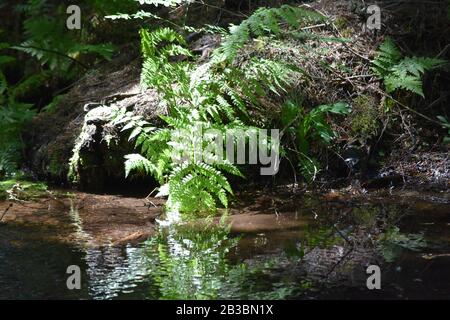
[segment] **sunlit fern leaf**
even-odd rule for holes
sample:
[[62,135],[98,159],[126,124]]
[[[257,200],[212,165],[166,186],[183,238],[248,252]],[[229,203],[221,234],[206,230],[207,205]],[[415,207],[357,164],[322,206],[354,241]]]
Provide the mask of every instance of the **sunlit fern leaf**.
[[398,89],[403,89],[412,92],[421,96],[424,96],[421,77],[425,72],[441,66],[447,62],[441,59],[422,57],[403,57],[400,51],[391,38],[387,38],[381,45],[373,61],[372,60],[373,66],[372,68],[377,75],[383,79],[387,92],[392,92]]
[[125,176],[128,177],[131,171],[136,171],[142,173],[144,173],[148,175],[153,173],[155,171],[155,167],[148,159],[144,157],[139,154],[129,154],[125,156],[126,161],[125,162]]
[[233,61],[237,53],[251,38],[273,34],[278,36],[281,32],[280,24],[283,22],[289,27],[297,28],[301,25],[308,25],[325,21],[325,17],[319,13],[304,8],[284,5],[278,8],[259,8],[247,19],[243,21],[240,25],[234,25],[230,27],[229,34],[222,43],[220,49],[215,54],[215,58],[219,60],[223,58],[229,61]]
[[[219,66],[212,61],[195,70],[193,63],[172,58],[177,55],[189,56],[190,52],[185,48],[186,44],[181,36],[167,28],[152,31],[142,30],[141,37],[144,59],[141,80],[144,84],[157,90],[167,107],[168,114],[159,116],[168,127],[146,132],[149,125],[130,115],[118,114],[116,123],[120,123],[122,130],[130,130],[130,138],[136,139],[136,147],[142,156],[131,155],[127,160],[126,169],[127,176],[132,169],[151,174],[157,178],[162,187],[161,194],[168,195],[167,207],[186,213],[215,212],[217,205],[228,206],[228,196],[232,194],[232,188],[225,174],[243,177],[241,171],[228,160],[220,159],[212,164],[196,157],[195,146],[198,133],[212,128],[224,136],[227,129],[238,128],[245,130],[248,126],[244,124],[248,119],[247,104],[259,104],[259,99],[265,96],[269,90],[275,93],[281,92],[290,83],[292,71],[288,66],[268,60],[250,60],[248,68],[242,69],[230,66]],[[276,29],[272,24],[268,29]]]

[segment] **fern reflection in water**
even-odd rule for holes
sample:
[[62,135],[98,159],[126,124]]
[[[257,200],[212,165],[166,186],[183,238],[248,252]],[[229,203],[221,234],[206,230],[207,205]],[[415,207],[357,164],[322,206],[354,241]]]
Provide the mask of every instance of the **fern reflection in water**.
[[217,298],[223,281],[230,267],[227,258],[227,254],[237,243],[237,239],[230,239],[228,229],[224,227],[201,227],[202,230],[193,230],[188,227],[177,226],[163,230],[163,234],[147,242],[149,264],[152,268],[151,273],[157,285],[161,299],[212,299]]
[[303,290],[309,288],[308,284],[300,279],[292,278],[287,279],[278,275],[271,278],[271,270],[277,270],[281,257],[277,256],[266,256],[261,261],[256,260],[251,263],[231,261],[230,255],[237,247],[240,237],[230,235],[229,227],[223,224],[213,225],[207,223],[192,229],[192,225],[179,226],[171,226],[161,231],[160,235],[146,242],[148,268],[156,287],[152,295],[161,299],[237,299],[241,298],[250,299],[282,299],[292,295],[294,291]]

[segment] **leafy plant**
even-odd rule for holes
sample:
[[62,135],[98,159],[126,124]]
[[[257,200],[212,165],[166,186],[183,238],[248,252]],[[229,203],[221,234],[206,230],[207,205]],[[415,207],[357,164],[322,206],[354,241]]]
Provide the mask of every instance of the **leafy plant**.
[[[218,202],[227,208],[228,202],[227,195],[232,193],[231,187],[224,174],[243,176],[238,168],[232,164],[232,159],[219,158],[211,163],[206,163],[203,158],[198,158],[197,148],[199,143],[202,148],[208,143],[196,133],[214,128],[225,140],[225,132],[230,129],[246,129],[250,127],[244,123],[247,119],[246,100],[258,103],[257,95],[265,93],[264,87],[275,92],[288,82],[290,69],[286,66],[272,61],[251,60],[245,71],[226,65],[217,65],[212,61],[196,69],[193,63],[179,57],[192,57],[191,53],[186,49],[184,39],[171,29],[165,28],[150,32],[141,29],[142,49],[144,60],[141,81],[144,86],[151,86],[160,92],[169,113],[161,118],[167,123],[167,128],[156,129],[140,117],[133,116],[129,113],[117,114],[115,120],[115,124],[126,123],[122,130],[131,130],[130,139],[136,139],[136,147],[140,149],[140,154],[133,154],[126,156],[126,174],[136,171],[154,175],[161,184],[159,195],[169,196],[167,205],[170,210],[190,213],[211,212],[215,211]],[[174,155],[178,155],[178,161],[174,161]]]
[[[25,40],[19,45],[14,46],[15,49],[25,52],[38,60],[41,65],[47,67],[52,71],[63,77],[69,78],[76,74],[72,67],[78,67],[82,66],[86,67],[79,57],[88,54],[94,54],[106,59],[110,59],[113,53],[114,47],[110,44],[89,44],[87,35],[79,32],[69,32],[65,26],[66,16],[66,8],[65,4],[55,5],[46,0],[28,0],[26,4],[17,7],[18,10],[24,12],[27,17],[23,23]],[[68,73],[71,69],[72,73]]]
[[348,114],[350,110],[349,106],[345,103],[341,102],[333,104],[322,105],[314,108],[308,112],[306,112],[299,101],[287,100],[283,106],[281,119],[283,126],[288,133],[295,138],[296,146],[296,150],[302,174],[308,181],[313,181],[319,171],[320,167],[318,161],[309,155],[312,141],[325,145],[329,145],[333,138],[337,137],[337,134],[332,130],[327,121],[325,115],[329,113],[344,115]]
[[427,244],[422,233],[412,233],[408,234],[402,233],[398,227],[395,226],[390,228],[380,235],[378,248],[380,252],[384,259],[388,262],[393,262],[396,257],[400,255],[402,251],[406,250],[417,251],[424,248]]
[[[0,178],[14,173],[18,168],[18,164],[22,156],[22,146],[21,131],[26,122],[31,119],[35,112],[31,110],[32,105],[18,102],[17,103],[16,98],[24,89],[31,82],[30,78],[24,80],[14,86],[10,86],[2,69],[10,63],[15,62],[14,58],[8,55],[0,55]],[[0,50],[9,48],[8,44],[4,43],[0,45]]]
[[387,38],[380,47],[373,61],[373,69],[376,74],[383,79],[387,92],[392,92],[398,89],[404,89],[424,97],[421,77],[426,72],[442,65],[446,62],[445,60],[425,57],[404,57],[391,38]]
[[443,139],[444,144],[449,144],[450,142],[450,121],[446,118],[448,117],[441,116],[437,116],[437,118],[441,124],[441,125],[443,128],[448,130],[447,135]]
[[218,59],[224,59],[231,61],[235,58],[238,51],[250,40],[257,37],[271,35],[279,36],[283,30],[280,26],[281,22],[285,24],[289,27],[298,28],[302,25],[314,24],[327,20],[324,16],[316,12],[299,7],[295,7],[288,5],[283,5],[278,8],[258,8],[249,18],[245,20],[239,25],[234,25],[230,27],[230,34],[222,43],[220,49],[215,52]]

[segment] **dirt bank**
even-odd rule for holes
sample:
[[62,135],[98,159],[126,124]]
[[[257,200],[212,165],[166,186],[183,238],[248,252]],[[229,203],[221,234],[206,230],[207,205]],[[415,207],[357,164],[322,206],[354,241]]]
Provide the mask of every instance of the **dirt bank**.
[[[82,193],[75,193],[71,198],[48,198],[35,201],[12,202],[6,201],[0,203],[0,213],[6,212],[2,221],[3,225],[36,227],[40,230],[48,231],[48,236],[57,241],[72,243],[81,243],[88,246],[121,245],[128,243],[139,243],[154,234],[156,227],[156,220],[163,212],[164,200],[152,198],[148,199],[106,195],[98,195]],[[273,231],[300,227],[307,223],[293,212],[278,215],[269,210],[261,210],[257,211],[233,209],[229,211],[231,215],[227,222],[231,224],[231,233],[253,233],[265,231]]]
[[[113,196],[93,195],[77,193],[73,197],[62,199],[43,199],[32,202],[14,202],[3,218],[3,223],[10,226],[14,225],[36,227],[42,230],[48,230],[51,237],[58,241],[73,243],[81,242],[89,246],[96,246],[112,244],[119,244],[142,241],[152,235],[154,231],[155,218],[162,213],[163,200],[152,199],[152,204],[142,199]],[[0,208],[2,213],[10,206],[10,202],[2,202]]]
[[[23,237],[31,237],[37,240],[44,238],[71,244],[76,243],[87,246],[123,245],[129,243],[138,243],[153,235],[156,230],[156,219],[162,219],[164,200],[155,198],[146,199],[111,195],[98,195],[78,192],[69,197],[61,198],[51,197],[33,201],[0,201],[0,218],[5,212],[0,229],[6,225],[10,227],[28,227],[34,231],[25,233]],[[450,192],[428,192],[393,190],[386,189],[369,192],[356,192],[356,190],[336,190],[322,194],[295,192],[285,187],[274,190],[263,190],[238,194],[240,201],[232,205],[226,222],[231,224],[231,233],[258,233],[303,228],[320,218],[331,216],[337,213],[340,218],[358,213],[358,207],[353,203],[382,203],[386,201],[400,205],[413,205],[424,212],[429,208],[436,214],[436,204],[442,204],[443,215],[450,202]]]

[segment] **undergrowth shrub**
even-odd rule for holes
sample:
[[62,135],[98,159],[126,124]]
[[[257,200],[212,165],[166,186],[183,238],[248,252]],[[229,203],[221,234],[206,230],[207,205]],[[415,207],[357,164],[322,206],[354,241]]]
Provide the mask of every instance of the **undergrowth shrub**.
[[316,177],[320,169],[320,164],[311,154],[311,144],[316,143],[327,147],[331,143],[333,139],[337,137],[337,133],[330,127],[326,118],[327,113],[345,115],[350,112],[350,108],[346,103],[340,102],[332,104],[322,105],[314,108],[308,112],[304,109],[301,101],[295,100],[288,100],[283,106],[281,120],[283,127],[286,132],[286,145],[293,144],[294,154],[296,155],[302,175],[308,182],[312,182]]
[[15,61],[15,58],[9,55],[1,53],[2,50],[11,47],[6,43],[0,43],[0,174],[0,178],[13,174],[18,170],[20,160],[22,159],[22,151],[23,145],[21,135],[22,130],[25,124],[32,118],[35,113],[32,109],[32,105],[18,102],[16,99],[20,94],[25,86],[29,86],[31,81],[31,77],[25,79],[14,86],[9,84],[4,73],[4,68]]
[[[14,173],[19,169],[23,153],[22,132],[26,128],[25,124],[39,111],[55,110],[57,99],[50,103],[47,108],[41,108],[46,104],[47,96],[53,94],[68,82],[76,78],[92,64],[103,59],[111,59],[114,48],[110,43],[94,43],[92,33],[85,28],[81,30],[68,30],[66,26],[66,20],[68,16],[66,11],[68,4],[47,0],[27,0],[13,5],[5,4],[7,8],[14,8],[10,15],[15,18],[14,25],[19,28],[11,28],[11,20],[0,21],[0,177]],[[89,10],[100,10],[106,6],[114,10],[128,6],[132,4],[132,0],[107,2],[90,0],[88,5],[94,6]],[[83,23],[87,23],[88,15],[86,9],[82,15]],[[28,102],[38,100],[35,104]]]
[[91,36],[82,30],[78,31],[68,30],[66,26],[67,13],[66,12],[67,4],[55,4],[47,0],[29,0],[24,4],[17,5],[16,9],[24,14],[26,18],[23,23],[24,33],[23,32],[24,40],[21,44],[12,47],[28,54],[33,57],[45,68],[52,71],[53,74],[67,79],[72,79],[78,75],[80,68],[86,68],[86,66],[82,61],[81,57],[87,55],[95,55],[105,59],[110,59],[114,51],[114,47],[108,43],[95,44],[89,43]]

